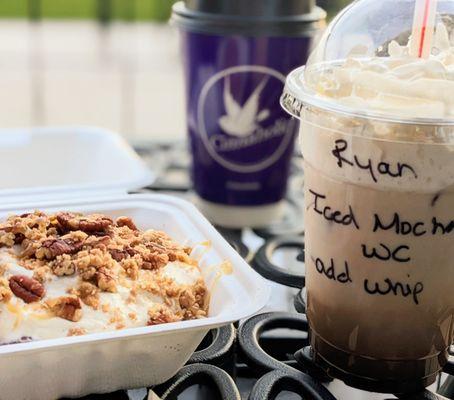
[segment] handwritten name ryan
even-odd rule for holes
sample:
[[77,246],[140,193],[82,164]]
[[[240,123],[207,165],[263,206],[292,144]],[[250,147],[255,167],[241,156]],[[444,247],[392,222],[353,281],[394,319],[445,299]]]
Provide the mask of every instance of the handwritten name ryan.
[[[406,174],[411,174],[415,179],[419,178],[413,167],[405,163],[398,162],[396,163],[384,162],[386,161],[375,162],[369,158],[362,158],[359,156],[351,153],[348,148],[348,142],[342,138],[335,141],[335,147],[332,151],[332,155],[337,159],[337,164],[339,168],[343,168],[346,165],[354,168],[358,168],[367,171],[374,182],[378,182],[379,176],[388,176],[394,178],[402,177]],[[347,155],[351,154],[349,158]]]

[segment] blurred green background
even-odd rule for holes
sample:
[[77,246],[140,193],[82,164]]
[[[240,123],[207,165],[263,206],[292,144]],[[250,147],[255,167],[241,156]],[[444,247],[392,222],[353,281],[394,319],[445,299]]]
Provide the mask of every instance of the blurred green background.
[[170,15],[171,6],[177,0],[0,0],[0,18],[21,18],[28,17],[58,19],[93,19],[95,18],[103,20],[117,19],[124,20],[149,20],[164,21],[168,19]]
[[[0,18],[21,18],[28,17],[32,18],[71,19],[97,19],[107,21],[111,19],[124,20],[143,20],[166,21],[170,15],[171,6],[177,0],[0,0]],[[320,6],[326,9],[331,17],[341,8],[350,2],[348,0],[318,0]]]

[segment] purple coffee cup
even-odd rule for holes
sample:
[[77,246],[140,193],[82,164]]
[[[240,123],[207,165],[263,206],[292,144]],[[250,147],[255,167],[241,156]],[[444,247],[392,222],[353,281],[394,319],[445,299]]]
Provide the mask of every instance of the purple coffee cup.
[[310,2],[299,0],[251,0],[247,2],[236,0],[189,0],[174,4],[172,21],[179,26],[181,34],[187,98],[187,120],[192,156],[192,177],[199,207],[210,220],[219,225],[231,227],[258,226],[266,225],[279,218],[282,212],[295,140],[298,130],[298,122],[281,109],[279,102],[286,76],[291,70],[305,63],[314,41],[324,23],[325,12]]

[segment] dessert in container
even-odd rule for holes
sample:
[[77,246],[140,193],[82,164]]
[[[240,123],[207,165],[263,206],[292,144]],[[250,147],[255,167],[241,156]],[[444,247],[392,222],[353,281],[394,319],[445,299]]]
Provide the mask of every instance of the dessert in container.
[[[0,219],[4,220],[9,214],[20,214],[37,209],[50,213],[60,211],[72,211],[85,213],[101,213],[113,218],[125,215],[132,218],[140,230],[151,229],[162,230],[178,242],[197,247],[195,253],[210,296],[208,317],[200,319],[76,336],[42,340],[0,346],[0,396],[1,400],[16,399],[47,399],[63,397],[77,397],[92,393],[112,392],[118,389],[151,386],[161,383],[173,376],[184,364],[210,329],[251,315],[264,306],[268,298],[268,286],[226,242],[192,204],[170,196],[150,194],[128,194],[127,190],[137,189],[151,182],[153,177],[138,157],[120,137],[107,131],[94,128],[52,128],[11,130],[0,132],[2,162],[6,162],[4,170],[16,171],[13,178],[8,174],[0,179],[1,192]],[[232,267],[225,269],[225,261]]]
[[[330,24],[306,66],[296,70],[288,76],[282,102],[284,108],[301,120],[301,146],[305,162],[305,225],[307,310],[314,359],[332,376],[339,378],[354,386],[372,391],[391,393],[415,392],[434,382],[447,360],[449,347],[453,341],[454,301],[452,290],[454,282],[454,110],[452,100],[454,85],[453,42],[454,2],[450,0],[383,1],[359,0],[344,10]],[[422,30],[418,21],[421,4],[426,11]],[[423,33],[420,46],[416,45],[419,33]]]

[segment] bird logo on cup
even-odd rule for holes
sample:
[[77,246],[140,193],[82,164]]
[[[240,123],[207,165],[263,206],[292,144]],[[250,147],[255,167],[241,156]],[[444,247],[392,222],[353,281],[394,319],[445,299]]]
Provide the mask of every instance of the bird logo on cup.
[[224,132],[230,135],[238,137],[243,137],[251,135],[259,127],[258,123],[269,117],[270,113],[268,109],[259,110],[259,106],[260,96],[265,86],[269,79],[269,77],[264,78],[243,105],[238,104],[235,100],[231,91],[230,77],[226,76],[224,84],[224,96],[223,94],[225,109],[227,114],[222,116],[219,120],[219,123]]
[[297,129],[297,122],[286,114],[280,106],[279,99],[282,92],[285,80],[284,75],[273,69],[264,66],[244,65],[225,69],[212,76],[205,84],[201,91],[198,102],[198,125],[201,138],[211,157],[224,167],[235,172],[250,173],[261,171],[271,166],[279,160],[289,149]]

